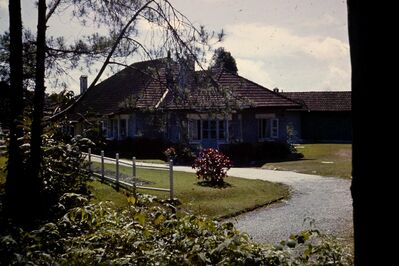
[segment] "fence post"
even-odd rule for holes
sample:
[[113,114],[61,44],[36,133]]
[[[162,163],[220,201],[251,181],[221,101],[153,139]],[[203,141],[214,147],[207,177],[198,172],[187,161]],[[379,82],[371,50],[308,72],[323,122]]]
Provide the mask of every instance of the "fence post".
[[116,185],[118,191],[119,188],[119,153],[116,153]]
[[89,170],[90,172],[92,170],[91,165],[91,148],[88,148],[88,154],[89,168],[88,166]]
[[134,197],[137,198],[136,195],[136,157],[133,157],[132,160],[132,169],[133,185],[133,189]]
[[169,163],[169,175],[170,191],[170,198],[172,201],[174,197],[173,184],[173,160],[170,160]]
[[133,157],[132,160],[132,175],[135,179],[136,175],[136,157]]
[[102,149],[101,154],[101,180],[103,183],[105,178],[104,163],[104,152]]

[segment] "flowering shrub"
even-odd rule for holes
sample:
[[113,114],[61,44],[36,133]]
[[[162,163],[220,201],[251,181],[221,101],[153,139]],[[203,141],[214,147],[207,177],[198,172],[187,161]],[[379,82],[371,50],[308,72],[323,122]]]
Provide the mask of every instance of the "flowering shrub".
[[227,171],[231,168],[232,164],[229,158],[219,151],[212,148],[208,148],[201,151],[198,158],[193,162],[192,168],[197,169],[196,174],[198,179],[202,179],[208,182],[212,185],[221,185],[224,183],[224,179],[227,175]]
[[168,160],[173,160],[176,156],[176,152],[175,148],[171,147],[167,148],[164,152],[165,157],[166,156]]

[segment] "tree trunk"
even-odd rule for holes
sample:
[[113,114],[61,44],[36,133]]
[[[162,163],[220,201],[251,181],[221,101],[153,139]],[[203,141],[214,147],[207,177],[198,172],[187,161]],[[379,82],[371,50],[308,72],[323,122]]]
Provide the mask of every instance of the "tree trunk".
[[[389,9],[388,4],[357,0],[348,0],[348,16],[350,53],[352,68],[352,93],[353,127],[353,168],[351,189],[353,202],[354,237],[355,251],[355,265],[393,265],[396,260],[395,254],[396,250],[395,242],[390,244],[389,240],[396,241],[397,227],[397,219],[393,218],[395,213],[397,197],[397,188],[393,172],[397,163],[395,153],[389,153],[389,150],[395,151],[395,129],[392,134],[393,138],[387,138],[389,131],[385,131],[378,127],[369,126],[370,117],[386,117],[390,119],[396,110],[397,98],[392,96],[392,84],[397,83],[397,68],[388,66],[390,61],[395,64],[394,55],[398,47],[390,49],[390,44],[396,45],[396,42],[390,42],[388,33],[395,32],[391,28],[395,23],[388,19],[395,19],[387,10],[396,10],[393,6]],[[386,120],[395,124],[394,120]],[[380,16],[385,16],[382,20]]]
[[42,159],[42,153],[41,149],[42,143],[42,135],[43,127],[42,123],[45,92],[45,63],[46,41],[46,0],[39,0],[38,5],[37,43],[36,58],[35,86],[33,104],[33,109],[31,131],[31,150],[29,168],[30,182],[32,186],[32,196],[38,199],[40,188],[39,178]]
[[24,201],[23,199],[25,184],[24,168],[22,152],[20,148],[21,141],[20,140],[23,136],[23,129],[22,129],[24,105],[23,96],[23,88],[22,33],[21,6],[20,0],[9,0],[9,7],[10,31],[10,65],[11,111],[9,120],[10,122],[10,140],[8,150],[8,160],[6,186],[6,195],[7,199],[5,207],[11,216],[17,220],[22,221],[21,217],[24,209]]

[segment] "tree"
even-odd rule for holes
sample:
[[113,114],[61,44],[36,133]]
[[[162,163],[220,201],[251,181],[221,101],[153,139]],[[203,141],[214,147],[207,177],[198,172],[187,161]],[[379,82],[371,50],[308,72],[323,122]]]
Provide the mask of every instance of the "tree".
[[218,69],[223,68],[234,73],[237,73],[238,69],[234,58],[231,54],[231,53],[227,51],[222,47],[221,47],[217,49],[216,49],[212,58],[212,60],[210,66],[212,68]]
[[[128,65],[127,59],[134,57],[144,57],[148,59],[152,59],[172,51],[177,58],[191,57],[198,63],[205,54],[204,51],[211,36],[203,27],[197,28],[167,0],[124,0],[116,1],[84,0],[65,1],[55,0],[50,2],[47,9],[46,0],[39,0],[37,5],[38,13],[38,20],[36,38],[31,34],[25,34],[27,46],[35,56],[28,64],[33,67],[27,68],[30,75],[25,75],[34,85],[34,94],[32,118],[30,133],[30,155],[26,165],[20,154],[17,139],[23,137],[23,132],[17,130],[23,126],[22,121],[14,119],[12,139],[9,148],[9,167],[7,175],[7,188],[6,193],[12,198],[19,198],[21,202],[32,203],[26,212],[21,209],[15,211],[23,216],[20,220],[29,224],[41,203],[34,201],[39,198],[43,179],[41,175],[42,154],[42,137],[43,127],[48,120],[44,119],[43,112],[46,86],[45,81],[54,81],[56,85],[60,75],[67,73],[69,69],[77,68],[83,62],[88,68],[96,62],[102,62],[102,66],[89,88],[95,86],[107,67],[112,66],[120,67]],[[9,55],[10,82],[13,93],[13,114],[15,118],[21,118],[23,113],[23,71],[22,54],[24,50],[22,43],[22,25],[19,1],[10,1],[10,22]],[[108,34],[101,35],[97,33],[84,36],[72,43],[67,43],[63,37],[46,36],[49,20],[54,15],[69,15],[78,20],[84,25],[89,21],[97,26],[108,30]],[[147,23],[153,25],[153,38],[149,41],[139,39],[140,33],[139,23]],[[24,183],[30,188],[22,194],[16,191],[17,186],[21,186],[22,176],[29,176]]]
[[11,45],[9,47],[10,91],[12,92],[10,96],[11,109],[9,121],[10,131],[10,140],[8,150],[7,177],[6,184],[6,211],[18,220],[22,221],[24,219],[19,219],[25,209],[25,203],[21,196],[27,194],[29,190],[29,185],[25,174],[22,153],[20,146],[23,135],[22,123],[24,106],[23,99],[23,74],[22,51],[22,29],[21,4],[19,0],[9,0],[9,19],[10,31],[9,36]]
[[[396,156],[370,156],[370,149],[375,154],[386,154],[386,147],[396,151],[396,141],[388,139],[385,145],[381,145],[381,141],[386,139],[386,132],[382,131],[377,127],[371,127],[366,124],[369,117],[383,117],[385,114],[395,112],[396,106],[396,97],[389,97],[395,90],[376,90],[376,88],[390,88],[396,81],[396,68],[380,67],[388,64],[394,56],[397,50],[394,43],[385,41],[387,36],[384,32],[393,32],[396,25],[393,21],[394,17],[388,10],[396,10],[387,3],[382,4],[373,2],[354,0],[348,0],[348,21],[350,52],[352,71],[352,108],[355,119],[353,119],[353,169],[351,190],[353,201],[354,238],[355,256],[355,265],[390,265],[394,263],[395,257],[386,254],[394,254],[397,231],[396,225],[397,221],[390,210],[397,208],[397,191],[396,180],[391,178],[394,167],[380,167],[384,165],[396,165]],[[381,15],[378,19],[375,18],[377,13]],[[376,202],[375,198],[384,199]],[[373,108],[370,108],[370,103],[373,103]],[[384,208],[380,208],[383,201]],[[369,141],[375,139],[380,141]]]

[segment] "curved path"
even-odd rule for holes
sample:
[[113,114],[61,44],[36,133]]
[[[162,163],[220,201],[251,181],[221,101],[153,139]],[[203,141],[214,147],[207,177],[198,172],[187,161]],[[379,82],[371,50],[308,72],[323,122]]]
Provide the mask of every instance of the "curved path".
[[[250,179],[257,179],[285,184],[291,187],[291,196],[288,200],[257,209],[251,212],[245,213],[230,219],[240,231],[246,232],[256,241],[261,242],[276,243],[288,238],[291,233],[298,233],[302,230],[311,228],[310,221],[314,224],[314,227],[324,232],[332,234],[339,237],[347,237],[351,234],[353,229],[352,222],[352,200],[350,192],[351,180],[328,177],[324,177],[287,171],[278,171],[255,168],[233,168],[229,170],[228,174],[232,176]],[[175,166],[174,171],[195,172],[191,167],[179,166]]]
[[332,234],[339,237],[343,237],[347,238],[352,232],[353,228],[352,221],[352,200],[350,192],[350,180],[302,174],[286,171],[276,171],[260,169],[232,169],[229,175],[246,178],[250,177],[275,182],[285,183],[291,187],[291,198],[286,201],[252,211],[238,216],[231,220],[239,230],[246,232],[256,241],[263,242],[276,243],[288,238],[291,233],[298,233],[302,230],[311,228],[310,220],[314,227],[324,232]]

